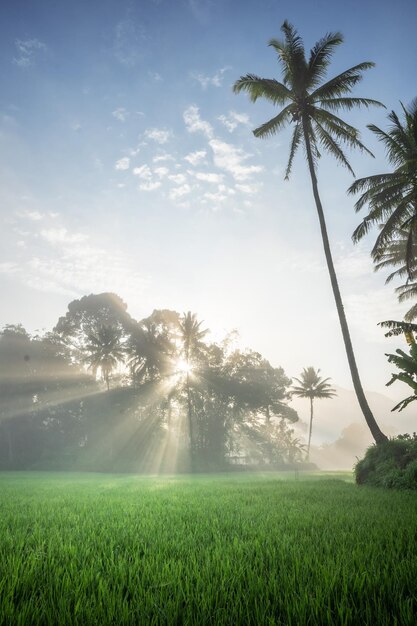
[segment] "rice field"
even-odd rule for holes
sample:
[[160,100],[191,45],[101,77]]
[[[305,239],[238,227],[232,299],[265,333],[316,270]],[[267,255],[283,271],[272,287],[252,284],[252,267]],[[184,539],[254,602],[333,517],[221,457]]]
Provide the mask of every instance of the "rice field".
[[251,474],[145,477],[121,475],[21,473],[0,473],[0,624],[20,625],[195,624],[364,625],[413,625],[417,623],[417,501],[416,494],[356,487],[348,474],[301,476],[290,474]]

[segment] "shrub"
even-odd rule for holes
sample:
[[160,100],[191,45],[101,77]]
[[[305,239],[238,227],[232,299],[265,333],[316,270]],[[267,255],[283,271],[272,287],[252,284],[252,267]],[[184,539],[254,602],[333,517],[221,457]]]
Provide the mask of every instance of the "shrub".
[[357,484],[361,485],[364,484],[388,488],[405,489],[417,489],[417,433],[412,433],[414,435],[404,434],[380,444],[374,444],[368,448],[363,459],[359,460],[355,466],[355,476]]

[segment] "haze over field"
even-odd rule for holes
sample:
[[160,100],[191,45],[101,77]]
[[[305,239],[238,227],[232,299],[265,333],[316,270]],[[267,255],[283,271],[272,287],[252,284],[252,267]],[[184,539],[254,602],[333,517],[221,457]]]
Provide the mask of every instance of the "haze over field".
[[[307,365],[318,367],[343,390],[336,399],[318,403],[314,435],[316,443],[334,441],[351,422],[363,423],[354,396],[324,259],[306,165],[300,153],[289,182],[283,180],[290,134],[286,133],[268,140],[254,139],[251,130],[273,115],[273,106],[231,93],[234,81],[247,72],[278,78],[278,62],[266,42],[277,35],[285,17],[296,25],[308,48],[327,31],[342,30],[346,41],[335,54],[330,74],[368,59],[377,64],[367,74],[357,91],[396,110],[416,97],[415,76],[417,5],[410,0],[395,2],[300,2],[293,6],[274,1],[192,0],[171,3],[167,0],[70,2],[7,0],[0,7],[0,66],[3,79],[0,100],[0,291],[2,298],[0,325],[21,322],[29,331],[52,327],[72,299],[91,293],[116,292],[128,303],[130,314],[140,320],[156,308],[196,312],[217,339],[237,327],[243,346],[250,345],[293,378]],[[393,403],[379,397],[401,399],[406,393],[400,382],[386,389],[392,370],[384,354],[404,345],[402,338],[386,339],[377,322],[402,318],[408,306],[398,305],[392,286],[384,286],[384,273],[374,274],[369,254],[374,233],[354,247],[350,236],[360,220],[346,191],[353,178],[325,156],[319,165],[319,179],[334,255],[361,376],[377,418],[389,434],[413,430],[415,407],[409,406],[401,416],[389,413]],[[351,160],[358,177],[388,169],[382,149],[365,125],[371,122],[386,127],[386,110],[351,111],[344,117],[363,131],[363,140],[377,158],[352,153]],[[304,420],[302,401],[293,401]]]

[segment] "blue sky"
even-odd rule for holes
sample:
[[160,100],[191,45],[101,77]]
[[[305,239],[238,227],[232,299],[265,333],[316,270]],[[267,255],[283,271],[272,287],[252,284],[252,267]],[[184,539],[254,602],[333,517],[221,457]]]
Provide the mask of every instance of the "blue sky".
[[[290,136],[286,133],[269,140],[256,140],[250,131],[275,113],[271,105],[232,94],[231,84],[241,75],[251,71],[265,77],[279,77],[279,67],[267,41],[280,35],[280,26],[286,17],[298,28],[308,50],[325,32],[341,30],[346,42],[337,50],[330,73],[336,73],[366,59],[376,63],[355,93],[381,100],[389,110],[416,97],[417,7],[414,1],[382,2],[304,2],[203,0],[79,1],[3,0],[0,9],[0,58],[2,87],[0,94],[0,288],[2,296],[0,324],[22,322],[29,330],[52,327],[71,299],[93,292],[114,291],[125,299],[132,315],[142,318],[158,307],[196,311],[217,338],[234,327],[241,331],[242,343],[259,350],[293,377],[311,363],[342,386],[351,386],[325,266],[306,168],[302,155],[296,160],[290,183],[283,180]],[[398,306],[391,287],[385,287],[383,274],[373,274],[369,254],[373,236],[355,248],[349,237],[359,221],[345,192],[352,178],[324,157],[319,168],[319,180],[342,289],[365,386],[384,393],[390,370],[384,355],[399,343],[386,340],[376,324],[383,319],[400,318],[408,307]],[[355,172],[361,176],[388,169],[383,152],[365,126],[370,122],[385,126],[385,111],[375,110],[350,113],[344,117],[363,130],[363,140],[375,151],[376,159],[352,154]],[[402,397],[403,389],[386,391]]]

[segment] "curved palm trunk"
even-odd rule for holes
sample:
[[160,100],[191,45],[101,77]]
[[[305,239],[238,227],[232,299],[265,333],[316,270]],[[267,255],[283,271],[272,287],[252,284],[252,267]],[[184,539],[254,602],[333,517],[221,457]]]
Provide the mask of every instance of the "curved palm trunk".
[[315,202],[319,219],[324,250],[339,319],[346,351],[353,384],[358,401],[365,419],[374,439],[376,443],[380,443],[388,439],[380,429],[367,402],[360,379],[357,367],[347,322],[333,262],[322,205],[320,199],[312,154],[310,141],[305,121],[303,121],[303,130],[309,168]]
[[314,398],[310,397],[310,419],[309,434],[307,452],[306,456],[306,460],[309,461],[310,448],[311,442],[312,431],[313,413],[313,399]]

